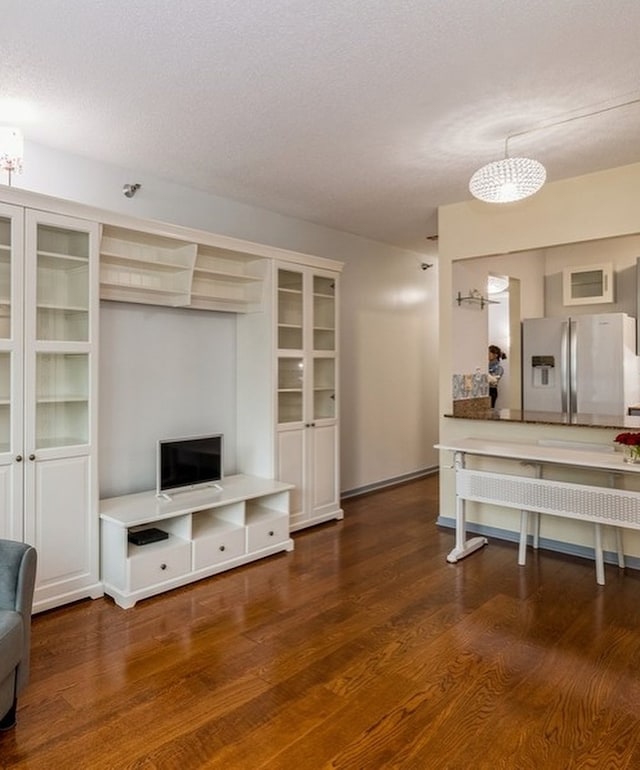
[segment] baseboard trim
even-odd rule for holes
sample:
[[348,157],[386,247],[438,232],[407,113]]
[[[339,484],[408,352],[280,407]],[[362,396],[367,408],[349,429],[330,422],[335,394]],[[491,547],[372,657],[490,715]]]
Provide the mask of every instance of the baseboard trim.
[[[567,555],[584,558],[595,561],[595,553],[593,548],[551,539],[540,537],[539,542],[539,548]],[[509,542],[519,543],[520,536],[519,532],[482,525],[467,521],[466,530],[470,533]],[[437,525],[455,530],[455,518],[439,516],[436,521]],[[632,569],[640,570],[640,558],[631,556],[625,555],[625,566]],[[604,563],[618,565],[618,559],[616,551],[604,551]],[[534,539],[529,534],[528,539],[528,545],[532,545]]]
[[340,493],[341,500],[374,492],[382,489],[400,484],[430,475],[438,473],[440,466],[433,466],[391,478],[353,489],[344,491]]

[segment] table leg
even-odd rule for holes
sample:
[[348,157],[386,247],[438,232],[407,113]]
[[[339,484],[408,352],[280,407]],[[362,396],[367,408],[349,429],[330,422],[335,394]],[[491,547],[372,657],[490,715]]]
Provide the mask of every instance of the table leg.
[[[466,540],[466,527],[465,504],[465,500],[456,494],[456,543],[455,548],[447,555],[447,562],[454,563],[478,550],[488,543],[487,537],[476,537]],[[454,461],[454,466],[456,470],[464,467],[464,460],[462,454],[456,451]]]

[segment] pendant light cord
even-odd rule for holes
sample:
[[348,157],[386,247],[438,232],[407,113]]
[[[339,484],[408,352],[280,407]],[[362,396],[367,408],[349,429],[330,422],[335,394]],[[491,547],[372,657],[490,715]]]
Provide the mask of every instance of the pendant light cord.
[[590,112],[565,118],[548,123],[529,129],[513,133],[507,136],[505,140],[505,158],[509,158],[508,149],[508,144],[511,139],[519,137],[533,133],[537,131],[543,130],[573,122],[585,118],[602,114],[628,106],[640,103],[640,97],[629,101],[603,108]]

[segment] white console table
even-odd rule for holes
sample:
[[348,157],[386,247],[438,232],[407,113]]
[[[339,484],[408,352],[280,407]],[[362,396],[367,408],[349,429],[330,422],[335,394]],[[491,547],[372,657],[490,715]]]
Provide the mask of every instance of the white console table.
[[[465,461],[467,455],[508,459],[535,466],[551,465],[589,469],[615,474],[640,472],[640,465],[626,464],[620,452],[576,442],[551,441],[531,443],[465,438],[446,444],[437,444],[436,448],[453,452],[456,484],[456,545],[446,559],[454,563],[481,548],[488,542],[485,537],[466,538],[465,501],[487,503],[520,509],[522,513],[520,539],[519,563],[524,565],[527,533],[527,512],[547,514],[591,522],[595,524],[596,579],[599,584],[604,584],[604,569],[600,525],[605,524],[616,526],[618,535],[622,528],[640,529],[640,493],[615,488],[544,479],[538,471],[535,477],[467,468]],[[618,542],[618,558],[620,566],[624,566],[620,536]]]
[[[100,504],[102,577],[105,591],[120,607],[130,608],[139,600],[284,550],[291,551],[295,545],[289,535],[289,490],[294,489],[292,484],[242,475],[225,477],[220,483],[221,489],[210,488],[176,493],[168,500],[158,499],[154,490],[102,500]],[[143,545],[136,545],[128,541],[129,532],[151,528],[159,528],[168,534],[167,539]]]

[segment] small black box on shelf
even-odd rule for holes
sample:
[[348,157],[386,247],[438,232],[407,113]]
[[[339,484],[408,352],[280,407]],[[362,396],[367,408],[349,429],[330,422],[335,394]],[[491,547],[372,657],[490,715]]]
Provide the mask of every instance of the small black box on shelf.
[[168,539],[169,535],[168,533],[157,528],[145,528],[147,529],[136,530],[128,532],[128,541],[133,544],[140,546]]

